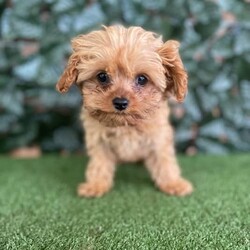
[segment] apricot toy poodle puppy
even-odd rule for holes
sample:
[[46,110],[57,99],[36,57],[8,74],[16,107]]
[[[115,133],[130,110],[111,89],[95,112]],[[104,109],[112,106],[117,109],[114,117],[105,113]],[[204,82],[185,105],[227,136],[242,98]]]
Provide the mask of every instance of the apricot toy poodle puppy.
[[134,162],[143,160],[155,184],[161,191],[170,195],[184,196],[190,194],[193,189],[191,183],[182,178],[179,166],[176,158],[174,146],[173,131],[168,119],[169,113],[169,108],[167,104],[167,98],[171,93],[179,102],[184,99],[187,89],[187,74],[184,68],[178,51],[179,45],[178,41],[170,40],[164,43],[161,37],[140,27],[132,27],[126,28],[119,25],[106,27],[101,30],[78,36],[72,40],[73,52],[69,59],[68,64],[57,84],[57,90],[64,94],[74,82],[78,86],[83,96],[83,105],[81,117],[85,131],[86,145],[88,154],[90,158],[86,172],[86,180],[78,186],[78,195],[85,197],[100,197],[109,191],[112,187],[116,165],[121,162]]

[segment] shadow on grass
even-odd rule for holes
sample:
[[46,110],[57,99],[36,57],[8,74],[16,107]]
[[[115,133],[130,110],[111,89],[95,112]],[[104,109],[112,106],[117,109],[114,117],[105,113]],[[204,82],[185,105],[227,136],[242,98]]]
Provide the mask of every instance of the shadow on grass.
[[144,166],[143,163],[139,163],[135,164],[122,164],[118,166],[117,171],[115,178],[115,181],[118,186],[121,185],[127,185],[140,186],[140,187],[144,186],[148,186],[152,187],[153,185],[153,183],[150,177],[148,172]]

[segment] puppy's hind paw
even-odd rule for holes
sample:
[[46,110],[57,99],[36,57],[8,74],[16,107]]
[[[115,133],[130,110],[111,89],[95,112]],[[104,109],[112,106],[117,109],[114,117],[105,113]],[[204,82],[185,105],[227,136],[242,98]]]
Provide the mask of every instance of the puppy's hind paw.
[[168,182],[163,185],[159,185],[159,188],[161,191],[170,195],[183,196],[189,195],[193,192],[193,188],[192,184],[188,181],[182,178],[180,178],[174,181]]
[[78,196],[83,197],[100,197],[102,196],[110,190],[111,186],[106,184],[107,183],[97,182],[94,183],[90,182],[80,183],[77,189]]

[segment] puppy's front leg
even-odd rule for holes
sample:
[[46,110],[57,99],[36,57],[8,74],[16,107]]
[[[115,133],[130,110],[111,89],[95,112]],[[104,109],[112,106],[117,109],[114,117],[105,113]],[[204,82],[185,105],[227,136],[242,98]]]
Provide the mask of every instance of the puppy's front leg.
[[100,146],[94,150],[94,152],[91,157],[87,167],[86,174],[86,181],[78,186],[78,195],[84,197],[99,197],[103,195],[111,189],[113,184],[113,178],[115,170],[115,161],[113,157],[105,151],[105,149]]
[[150,174],[156,185],[161,191],[170,195],[184,196],[192,193],[193,189],[192,184],[188,181],[181,177],[181,173],[176,158],[173,146],[169,145],[165,145],[163,148],[150,154],[145,161],[147,169],[149,170]]

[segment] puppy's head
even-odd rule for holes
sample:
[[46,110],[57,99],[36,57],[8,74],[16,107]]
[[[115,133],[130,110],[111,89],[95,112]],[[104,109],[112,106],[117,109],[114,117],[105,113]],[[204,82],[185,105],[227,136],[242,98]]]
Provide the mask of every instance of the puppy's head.
[[171,40],[163,44],[161,37],[157,37],[154,33],[146,31],[139,27],[135,27],[125,28],[121,26],[111,26],[99,31],[95,31],[85,35],[80,35],[72,40],[72,44],[73,52],[69,59],[68,64],[57,84],[57,89],[61,92],[66,92],[71,85],[75,82],[80,88],[83,95],[84,107],[91,116],[108,126],[113,126],[134,125],[140,120],[150,118],[158,109],[169,93],[175,96],[178,101],[183,101],[187,88],[187,75],[178,52],[179,42]]

